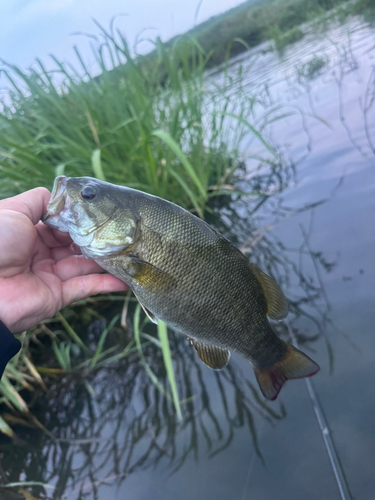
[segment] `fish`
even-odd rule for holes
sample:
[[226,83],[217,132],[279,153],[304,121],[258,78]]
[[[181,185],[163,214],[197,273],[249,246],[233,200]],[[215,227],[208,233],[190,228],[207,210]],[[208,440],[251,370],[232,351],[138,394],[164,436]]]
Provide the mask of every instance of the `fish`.
[[156,323],[158,319],[187,336],[203,363],[215,370],[223,369],[228,363],[231,351],[238,353],[250,361],[260,388],[266,399],[275,400],[286,380],[308,377],[316,374],[320,368],[312,359],[292,345],[282,340],[273,330],[267,318],[280,321],[288,314],[288,304],[284,294],[274,280],[249,261],[242,252],[203,220],[175,204],[150,194],[123,186],[119,186],[89,177],[70,177],[60,176],[55,179],[50,201],[42,221],[50,227],[67,232],[86,258],[93,259],[106,271],[121,279],[131,288],[149,319]]

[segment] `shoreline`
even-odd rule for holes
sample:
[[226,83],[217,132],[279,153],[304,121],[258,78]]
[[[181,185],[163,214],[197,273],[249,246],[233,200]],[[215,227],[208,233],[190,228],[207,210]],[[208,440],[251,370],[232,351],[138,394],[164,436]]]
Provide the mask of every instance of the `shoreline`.
[[[304,34],[299,27],[303,24],[324,16],[329,18],[333,15],[343,19],[351,14],[372,13],[375,8],[375,0],[313,0],[309,2],[305,0],[268,0],[260,1],[249,0],[217,16],[212,17],[188,31],[165,42],[157,39],[167,50],[171,49],[176,45],[184,45],[193,39],[203,54],[207,54],[206,68],[212,68],[237,55],[267,41],[273,40],[277,51],[282,52],[286,46],[303,38]],[[157,48],[145,55],[138,55],[135,59],[141,66],[151,64],[159,57]],[[190,59],[195,60],[196,50],[189,54]]]

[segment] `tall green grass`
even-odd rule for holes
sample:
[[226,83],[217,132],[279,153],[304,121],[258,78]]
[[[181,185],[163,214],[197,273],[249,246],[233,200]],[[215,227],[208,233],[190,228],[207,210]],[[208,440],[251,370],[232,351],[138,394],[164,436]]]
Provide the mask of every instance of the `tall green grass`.
[[[167,49],[160,41],[156,42],[157,56],[146,64],[131,56],[127,42],[120,32],[111,34],[101,27],[102,39],[93,50],[96,61],[96,72],[92,71],[77,49],[77,67],[52,57],[56,68],[49,72],[39,59],[30,71],[22,71],[14,65],[4,63],[2,67],[3,81],[7,81],[9,93],[0,113],[0,196],[4,197],[41,185],[51,188],[55,176],[61,174],[72,176],[88,175],[143,190],[173,201],[202,215],[209,197],[228,181],[226,174],[239,159],[239,144],[245,133],[245,128],[242,122],[220,116],[217,112],[222,110],[233,111],[239,104],[234,95],[224,95],[221,89],[206,87],[204,79],[205,68],[209,57],[193,39],[184,39]],[[250,104],[243,96],[242,109],[249,109]]]

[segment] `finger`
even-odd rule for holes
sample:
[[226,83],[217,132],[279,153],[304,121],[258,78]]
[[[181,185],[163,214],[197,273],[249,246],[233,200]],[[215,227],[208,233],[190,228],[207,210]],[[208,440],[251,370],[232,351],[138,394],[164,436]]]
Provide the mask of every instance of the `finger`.
[[63,283],[62,293],[63,291],[63,307],[64,307],[78,300],[94,295],[128,290],[128,286],[120,280],[109,274],[92,274],[94,275],[82,276],[73,278]]
[[81,255],[72,255],[68,257],[57,262],[53,267],[55,275],[62,281],[66,281],[74,277],[88,275],[96,273],[103,273],[104,271],[96,262],[92,260],[88,260]]
[[61,260],[73,255],[81,255],[81,251],[79,247],[74,244],[73,244],[62,247],[55,248],[51,250],[51,257],[53,258],[56,263]]
[[54,248],[64,246],[74,243],[68,233],[64,233],[47,226],[41,222],[35,226],[42,241],[50,248]]
[[16,211],[24,214],[32,221],[34,225],[38,223],[42,216],[46,212],[46,208],[50,198],[50,193],[46,188],[38,187],[16,196],[6,199],[0,201],[0,209],[7,209]]

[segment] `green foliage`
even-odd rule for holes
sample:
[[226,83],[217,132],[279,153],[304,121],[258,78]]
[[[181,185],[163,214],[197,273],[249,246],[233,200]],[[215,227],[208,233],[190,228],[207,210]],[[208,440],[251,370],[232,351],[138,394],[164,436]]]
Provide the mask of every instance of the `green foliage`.
[[178,420],[181,421],[182,419],[182,415],[178,393],[176,380],[174,372],[171,353],[168,338],[167,327],[165,323],[159,320],[158,323],[158,333],[161,345],[164,363],[166,370],[169,382],[172,395],[173,402],[175,407]]
[[[238,104],[238,98],[224,94],[221,89],[205,87],[203,79],[207,57],[193,39],[177,42],[168,50],[160,41],[156,42],[157,56],[153,59],[132,59],[126,41],[119,32],[116,38],[102,29],[103,43],[95,48],[94,52],[101,74],[97,77],[91,73],[77,50],[80,70],[54,59],[57,69],[49,73],[39,60],[35,68],[25,72],[12,65],[3,65],[3,71],[12,88],[0,115],[0,136],[1,196],[11,195],[42,184],[50,188],[56,175],[80,176],[87,175],[143,190],[178,203],[187,208],[193,208],[202,216],[209,194],[209,186],[219,186],[227,171],[238,158],[238,145],[246,130],[242,123],[231,123],[232,134],[228,134],[229,120],[216,115],[216,110],[225,108],[233,111]],[[249,110],[249,104],[244,97],[243,107]]]
[[326,65],[328,63],[328,59],[325,57],[315,55],[308,61],[297,68],[297,76],[299,81],[302,82],[306,80],[312,80],[320,75],[322,70]]
[[[134,316],[134,337],[137,350],[142,364],[151,381],[160,392],[166,396],[168,396],[168,394],[156,375],[152,370],[143,353],[142,339],[145,335],[142,331],[143,323],[141,326],[140,321],[141,308],[140,304],[137,304]],[[146,317],[145,322],[149,321]],[[145,337],[150,339],[150,336]]]
[[247,121],[252,105],[246,95],[227,95],[224,90],[228,80],[219,88],[209,88],[204,82],[205,69],[242,50],[246,49],[271,37],[280,53],[287,44],[298,40],[304,35],[297,25],[315,17],[327,9],[345,4],[353,12],[370,11],[374,0],[358,0],[352,5],[340,0],[273,0],[256,6],[248,2],[196,28],[190,33],[166,43],[156,40],[154,51],[145,57],[133,57],[122,34],[107,31],[101,27],[101,39],[93,49],[97,68],[93,72],[76,48],[78,68],[53,58],[56,68],[49,72],[38,59],[32,70],[22,71],[14,65],[4,63],[0,71],[10,86],[10,93],[0,106],[0,197],[8,196],[39,185],[51,187],[55,175],[93,175],[101,179],[138,188],[194,209],[201,216],[214,186],[216,191],[239,157],[238,147],[245,132],[243,124],[221,119],[220,114],[224,109],[235,114],[238,107],[245,109]]
[[55,341],[52,342],[52,347],[57,360],[61,367],[65,371],[71,371],[72,366],[71,365],[71,349],[73,344],[68,341],[64,341],[59,344]]
[[[330,9],[334,9],[343,4],[347,3],[347,0],[264,0],[260,2],[249,0],[221,15],[212,18],[189,31],[187,35],[195,37],[206,53],[211,53],[208,65],[214,66],[232,56],[257,45],[269,39],[270,37],[274,39],[275,30],[280,35],[285,35],[290,38],[289,44],[301,38],[301,32],[293,29],[304,23],[310,21],[320,16]],[[360,2],[370,2],[373,0],[356,0]],[[175,42],[174,38],[171,43]]]
[[366,20],[373,23],[375,20],[375,0],[356,0],[353,4],[352,6],[351,13],[356,14],[363,14]]
[[280,28],[276,25],[270,28],[268,32],[269,36],[274,41],[275,47],[279,54],[282,54],[286,46],[290,44],[294,43],[302,39],[304,35],[300,28],[295,27],[283,33]]

